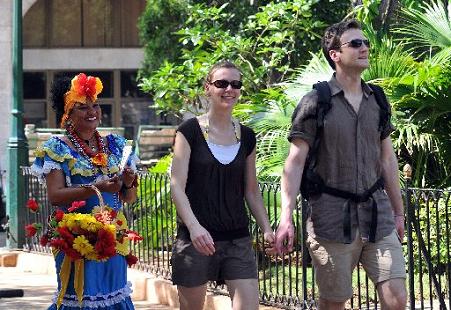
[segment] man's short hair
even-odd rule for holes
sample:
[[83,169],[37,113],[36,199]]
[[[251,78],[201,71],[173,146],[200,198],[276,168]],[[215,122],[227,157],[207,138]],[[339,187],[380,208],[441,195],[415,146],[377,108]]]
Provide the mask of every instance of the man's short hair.
[[325,56],[327,60],[331,67],[332,67],[335,71],[336,67],[334,62],[329,55],[329,50],[339,50],[341,47],[341,41],[340,41],[342,34],[346,31],[350,29],[361,29],[361,25],[357,20],[351,19],[352,20],[343,21],[332,25],[327,28],[321,42],[322,49]]

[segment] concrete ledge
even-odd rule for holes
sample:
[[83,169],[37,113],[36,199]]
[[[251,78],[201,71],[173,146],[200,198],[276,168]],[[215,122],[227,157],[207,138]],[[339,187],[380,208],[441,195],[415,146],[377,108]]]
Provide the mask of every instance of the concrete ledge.
[[[166,305],[176,308],[180,307],[178,299],[177,287],[171,283],[171,281],[155,277],[151,274],[133,269],[128,269],[128,279],[132,282],[134,291],[132,296],[134,300],[146,300],[151,303]],[[219,310],[232,309],[230,297],[221,295],[216,295],[210,292],[207,292],[204,308],[204,310]]]
[[17,263],[18,253],[14,252],[10,252],[12,253],[1,253],[0,256],[0,267],[16,267]]
[[55,275],[56,273],[55,263],[52,254],[41,254],[25,252],[20,252],[18,256],[17,264],[16,268],[22,272],[28,273],[39,274]]

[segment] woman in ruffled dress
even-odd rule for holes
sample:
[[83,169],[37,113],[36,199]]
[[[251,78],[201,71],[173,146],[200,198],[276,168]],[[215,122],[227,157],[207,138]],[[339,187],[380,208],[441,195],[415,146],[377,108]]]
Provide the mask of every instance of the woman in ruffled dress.
[[202,310],[204,303],[208,281],[226,282],[234,310],[258,310],[259,302],[256,259],[249,230],[249,218],[246,203],[264,235],[265,240],[271,247],[274,242],[274,235],[268,219],[256,178],[256,135],[250,128],[239,123],[232,115],[232,111],[240,96],[242,84],[240,71],[231,61],[221,61],[211,68],[205,83],[205,92],[210,104],[208,113],[186,120],[178,127],[175,140],[171,177],[171,191],[179,219],[177,238],[174,244],[172,258],[172,281],[177,285],[181,310]]
[[[97,130],[101,120],[101,109],[96,96],[101,92],[103,87],[99,78],[86,75],[82,73],[70,79],[64,78],[55,80],[52,86],[52,95],[53,107],[58,115],[62,115],[61,127],[65,129],[65,135],[61,137],[53,136],[36,151],[36,159],[32,167],[32,172],[46,182],[49,202],[66,213],[74,201],[85,201],[84,206],[77,208],[76,213],[90,213],[94,207],[100,205],[94,186],[100,191],[105,203],[114,210],[120,212],[123,202],[132,203],[136,198],[136,165],[137,157],[132,153],[123,172],[119,173],[119,168],[126,140],[120,136],[113,134],[102,137]],[[127,258],[132,257],[126,246],[116,248],[117,254],[104,261],[100,261],[83,259],[83,270],[76,272],[75,263],[62,251],[54,251],[57,272],[58,290],[49,309],[73,310],[78,309],[94,309],[127,310],[134,309],[130,296],[131,292],[131,284],[127,280]]]

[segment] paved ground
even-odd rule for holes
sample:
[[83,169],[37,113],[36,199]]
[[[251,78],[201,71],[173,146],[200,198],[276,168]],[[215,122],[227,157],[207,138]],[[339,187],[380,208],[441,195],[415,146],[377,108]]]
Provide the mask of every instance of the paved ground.
[[[20,273],[14,268],[8,268],[0,267],[0,290],[9,289],[24,289],[24,297],[10,298],[4,298],[0,299],[0,309],[15,310],[26,310],[30,309],[37,310],[43,310],[48,308],[51,299],[55,291],[55,277],[50,275],[43,275],[27,273]],[[165,310],[176,309],[167,306],[151,304],[144,302],[134,302],[136,309],[145,310],[143,309],[156,310]]]
[[[11,289],[20,289],[24,290],[24,296],[15,298],[0,298],[0,310],[42,310],[47,309],[55,291],[56,280],[54,275],[19,272],[16,268],[8,268],[0,267],[0,290]],[[141,301],[134,301],[136,310],[174,310],[179,309],[167,306],[148,303]],[[426,310],[439,309],[440,307],[437,301],[434,301],[434,306],[430,308],[429,301],[426,301],[423,309],[418,301],[415,309],[422,309]],[[6,244],[6,237],[4,232],[0,232],[0,252]],[[260,310],[276,308],[266,307],[261,305]],[[450,300],[445,300],[447,305]]]
[[[20,289],[24,290],[24,297],[8,298],[0,298],[0,310],[43,310],[48,308],[56,288],[56,279],[54,275],[37,274],[20,272],[15,268],[8,268],[0,267],[0,290],[14,289]],[[134,301],[135,307],[138,310],[174,310],[177,308],[173,308],[163,305],[151,304],[147,302],[139,301]],[[6,245],[6,237],[4,232],[0,232],[0,248],[5,247]]]

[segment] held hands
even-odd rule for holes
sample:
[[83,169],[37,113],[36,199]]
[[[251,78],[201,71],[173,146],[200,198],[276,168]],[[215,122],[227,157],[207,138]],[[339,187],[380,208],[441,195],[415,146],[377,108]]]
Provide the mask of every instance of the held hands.
[[193,227],[188,227],[190,233],[190,237],[193,244],[196,250],[202,254],[209,256],[214,254],[215,252],[214,242],[211,236],[207,230],[199,224],[198,223],[191,226]]
[[277,251],[275,245],[275,236],[273,231],[271,230],[264,233],[264,243],[265,253],[268,255],[273,255],[277,254]]
[[277,229],[275,239],[275,248],[278,254],[285,254],[290,252],[293,250],[294,232],[294,227],[291,218],[286,220],[282,220]]

